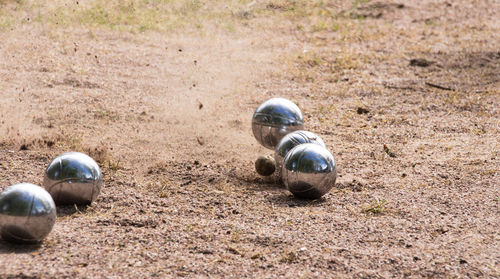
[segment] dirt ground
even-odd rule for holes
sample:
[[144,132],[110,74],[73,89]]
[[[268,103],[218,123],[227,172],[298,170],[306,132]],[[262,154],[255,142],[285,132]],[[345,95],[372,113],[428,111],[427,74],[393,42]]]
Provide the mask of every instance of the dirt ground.
[[[19,182],[42,183],[44,170],[53,157],[67,151],[83,151],[98,161],[104,174],[104,187],[96,202],[88,207],[58,207],[58,217],[53,230],[41,245],[19,246],[0,240],[0,278],[169,278],[173,277],[294,278],[424,278],[500,278],[500,2],[496,0],[418,1],[189,1],[180,7],[179,1],[22,1],[0,0],[0,190]],[[258,155],[273,155],[254,140],[250,125],[252,113],[261,102],[277,96],[292,99],[304,112],[306,129],[320,135],[336,159],[339,176],[333,190],[317,201],[297,200],[272,177],[259,177],[253,166]],[[155,8],[166,13],[146,13]]]

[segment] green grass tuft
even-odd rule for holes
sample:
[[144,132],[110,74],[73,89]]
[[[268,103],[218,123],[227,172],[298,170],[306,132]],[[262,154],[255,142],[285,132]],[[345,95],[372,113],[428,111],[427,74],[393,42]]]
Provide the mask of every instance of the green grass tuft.
[[386,207],[387,201],[385,200],[380,200],[377,198],[375,198],[374,202],[373,202],[369,205],[363,206],[361,211],[364,213],[374,215],[380,215],[385,213],[386,211]]

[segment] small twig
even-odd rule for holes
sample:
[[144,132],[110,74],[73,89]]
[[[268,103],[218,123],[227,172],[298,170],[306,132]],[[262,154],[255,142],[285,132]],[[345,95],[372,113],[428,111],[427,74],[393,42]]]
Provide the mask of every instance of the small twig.
[[431,87],[438,88],[438,89],[452,91],[453,89],[448,87],[444,87],[440,85],[434,84],[429,82],[425,82],[425,84]]
[[412,87],[396,86],[384,84],[384,87],[390,89],[406,90],[414,90],[416,89]]

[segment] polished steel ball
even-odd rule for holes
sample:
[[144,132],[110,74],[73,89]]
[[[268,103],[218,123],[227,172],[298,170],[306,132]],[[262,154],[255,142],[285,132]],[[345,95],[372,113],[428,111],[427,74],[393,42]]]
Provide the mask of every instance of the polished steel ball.
[[102,175],[98,165],[92,158],[82,153],[74,152],[70,152],[61,155],[55,158],[49,165],[46,170],[43,185],[52,196],[56,204],[60,205],[69,204],[89,204],[96,199],[100,192],[102,184]]
[[326,146],[322,139],[317,135],[311,132],[307,131],[299,130],[300,131],[295,131],[288,134],[282,138],[276,147],[274,157],[276,163],[276,167],[281,177],[281,170],[283,163],[285,157],[288,152],[296,146],[301,144],[308,143],[314,143],[326,148]]
[[257,141],[265,147],[270,149],[274,149],[281,139],[287,134],[294,131],[302,129],[304,120],[300,109],[292,102],[283,98],[272,98],[261,104],[256,110],[252,119],[252,130]]
[[317,144],[311,143],[304,143],[293,148],[285,157],[282,169],[282,179],[288,190],[293,193],[296,197],[310,199],[318,199],[332,189],[335,183],[337,174],[336,164],[332,155],[327,149]]
[[49,193],[44,189],[38,186],[27,183],[21,183],[6,188],[0,195],[0,234],[3,239],[7,241],[25,243],[34,243],[42,241],[48,235],[52,229],[56,219],[56,208],[53,200]]

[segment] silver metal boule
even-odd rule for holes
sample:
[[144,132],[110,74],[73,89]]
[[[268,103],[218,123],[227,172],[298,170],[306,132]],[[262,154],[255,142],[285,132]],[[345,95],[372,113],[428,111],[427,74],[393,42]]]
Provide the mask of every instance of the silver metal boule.
[[254,113],[252,119],[252,130],[255,137],[260,144],[269,149],[274,149],[281,139],[287,134],[294,131],[303,129],[303,122],[304,122],[302,114],[299,108],[292,102],[283,98],[273,98],[266,101],[259,106]]
[[69,204],[90,204],[96,199],[100,192],[102,185],[102,175],[98,165],[93,159],[85,154],[77,152],[69,152],[56,157],[49,165],[46,170],[43,185],[46,190],[51,194],[56,204],[60,205]]
[[308,131],[298,130],[300,131],[295,131],[288,134],[282,138],[276,147],[274,157],[276,164],[276,168],[278,171],[281,178],[281,168],[283,164],[284,159],[287,153],[296,146],[301,144],[308,143],[314,143],[326,148],[326,145],[320,137],[314,133]]
[[285,157],[282,169],[282,179],[288,190],[293,193],[296,197],[310,199],[318,199],[332,189],[335,183],[337,174],[336,164],[332,155],[327,149],[317,144],[311,143],[304,143],[293,148]]
[[56,219],[56,208],[53,200],[49,193],[41,187],[27,183],[23,183],[13,185],[5,189],[0,195],[0,234],[3,239],[7,241],[23,243],[34,243],[42,241],[51,231]]

